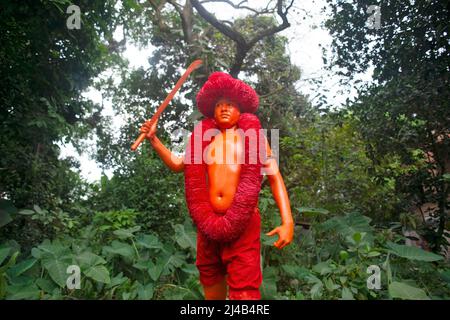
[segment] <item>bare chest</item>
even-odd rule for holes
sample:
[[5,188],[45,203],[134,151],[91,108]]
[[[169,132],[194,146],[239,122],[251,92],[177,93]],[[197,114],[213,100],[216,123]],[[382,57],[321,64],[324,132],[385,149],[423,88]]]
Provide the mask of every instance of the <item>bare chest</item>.
[[213,137],[212,142],[208,146],[206,150],[205,160],[208,165],[221,165],[234,167],[236,166],[240,167],[244,154],[242,139],[243,138],[233,130],[228,130],[221,133]]

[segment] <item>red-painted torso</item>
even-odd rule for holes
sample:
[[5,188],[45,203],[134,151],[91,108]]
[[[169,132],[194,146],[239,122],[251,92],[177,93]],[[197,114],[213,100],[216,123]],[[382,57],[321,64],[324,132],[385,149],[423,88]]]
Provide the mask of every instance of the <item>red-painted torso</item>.
[[225,213],[227,209],[231,206],[239,181],[241,167],[239,159],[243,158],[244,149],[241,137],[233,129],[224,130],[213,138],[206,151],[208,182],[210,201],[213,208],[217,213]]

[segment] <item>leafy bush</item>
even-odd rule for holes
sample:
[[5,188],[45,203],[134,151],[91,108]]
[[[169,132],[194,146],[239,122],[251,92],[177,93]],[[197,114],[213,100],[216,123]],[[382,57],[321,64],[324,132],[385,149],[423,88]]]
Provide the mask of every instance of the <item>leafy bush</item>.
[[[175,235],[173,243],[161,243],[157,235],[138,233],[141,227],[134,227],[126,229],[117,229],[112,232],[112,239],[106,240],[100,233],[109,232],[109,228],[96,228],[88,226],[80,230],[80,238],[65,237],[51,241],[47,239],[33,249],[30,255],[15,265],[19,252],[10,247],[2,246],[0,250],[0,264],[9,257],[8,261],[0,268],[0,298],[13,299],[166,299],[177,298],[198,299],[202,298],[197,271],[193,264],[195,253],[195,232],[189,222],[182,225],[174,225],[173,230]],[[77,265],[81,271],[80,289],[68,289],[67,282],[71,274],[67,267]]]
[[[271,248],[266,251],[266,261],[270,266],[266,273],[275,275],[264,281],[272,281],[272,287],[277,288],[278,294],[274,289],[270,298],[291,299],[421,299],[450,299],[450,283],[448,279],[448,265],[441,256],[418,248],[397,243],[405,239],[391,228],[374,228],[370,223],[370,218],[357,213],[352,213],[342,216],[337,216],[324,221],[323,215],[327,214],[327,210],[307,208],[313,214],[315,222],[310,230],[302,230],[303,237],[286,250],[288,254],[281,256]],[[381,288],[369,290],[368,279],[371,274],[370,267],[379,269],[381,276]]]
[[[75,235],[60,231],[55,240],[46,239],[32,249],[30,254],[21,250],[16,241],[5,241],[0,247],[0,298],[19,299],[202,299],[203,295],[195,265],[196,245],[196,233],[189,218],[184,223],[172,225],[171,241],[164,241],[155,233],[143,232],[141,227],[135,223],[137,213],[131,210],[96,212],[92,222],[80,227]],[[310,229],[296,227],[296,241],[281,252],[272,246],[274,240],[262,234],[263,283],[261,289],[263,299],[450,299],[450,269],[442,256],[414,247],[403,245],[404,238],[398,231],[399,224],[392,224],[391,228],[374,227],[371,223],[371,219],[356,212],[331,217],[328,210],[317,208],[300,208],[300,215],[309,222]],[[275,211],[275,204],[266,187],[262,192],[260,204],[263,220],[263,231],[278,223],[279,218]],[[38,208],[33,209],[17,211],[45,224],[54,218],[51,212]],[[377,290],[368,288],[369,266],[379,268],[381,275],[381,288]],[[81,273],[79,289],[69,289],[68,282],[74,284],[70,266],[78,266]],[[42,216],[50,215],[43,220]]]

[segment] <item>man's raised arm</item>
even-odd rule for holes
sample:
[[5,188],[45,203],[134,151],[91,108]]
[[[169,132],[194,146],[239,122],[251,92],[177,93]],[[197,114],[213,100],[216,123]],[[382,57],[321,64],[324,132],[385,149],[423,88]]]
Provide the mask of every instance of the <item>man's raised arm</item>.
[[154,126],[149,127],[150,121],[146,121],[142,126],[140,130],[141,133],[146,133],[146,137],[150,142],[152,146],[158,154],[163,162],[167,165],[168,168],[175,172],[182,172],[184,169],[184,161],[183,157],[179,157],[175,155],[168,149],[164,145],[158,138],[156,135],[156,131],[157,121],[152,125]]

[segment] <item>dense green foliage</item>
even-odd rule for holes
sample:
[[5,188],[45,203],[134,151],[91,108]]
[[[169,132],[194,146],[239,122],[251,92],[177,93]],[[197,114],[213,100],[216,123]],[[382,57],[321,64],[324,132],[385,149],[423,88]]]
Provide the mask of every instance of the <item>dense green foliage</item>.
[[[231,69],[236,48],[233,42],[195,13],[184,17],[178,8],[166,1],[77,1],[83,13],[81,30],[66,29],[68,0],[1,4],[0,13],[0,76],[0,299],[204,299],[195,266],[196,234],[185,205],[183,175],[170,172],[146,142],[134,154],[128,150],[142,122],[150,117],[180,76],[180,72],[190,61],[202,57],[206,65],[192,76],[159,120],[158,135],[169,146],[182,148],[182,141],[170,134],[176,129],[191,129],[200,116],[193,108],[195,95],[209,71]],[[330,68],[338,67],[347,80],[374,66],[373,82],[360,88],[357,98],[336,112],[319,110],[293,86],[301,77],[301,70],[290,62],[286,38],[276,33],[257,41],[244,60],[239,75],[255,87],[262,101],[258,114],[265,128],[280,128],[280,167],[289,195],[296,225],[294,242],[281,251],[272,246],[274,239],[263,235],[280,223],[279,213],[266,178],[261,191],[263,283],[261,290],[263,299],[450,299],[450,268],[445,256],[448,236],[449,70],[448,6],[442,0],[402,4],[392,1],[381,3],[382,29],[367,29],[367,1],[329,1],[331,15],[325,24],[334,39]],[[58,142],[70,142],[82,150],[82,139],[94,135],[97,147],[91,154],[102,168],[112,169],[113,175],[92,183],[83,180],[74,158],[60,159]],[[131,69],[121,54],[121,45],[111,37],[118,25],[123,26],[124,41],[140,46],[153,45],[148,68]],[[249,15],[228,23],[246,37],[275,26],[277,20],[271,15]],[[93,85],[112,101],[115,113],[126,121],[121,128],[114,127],[111,118],[101,116],[102,107],[83,97],[83,90]],[[80,289],[68,289],[69,265],[79,265],[81,272]],[[369,267],[377,266],[381,273],[381,289],[368,289]],[[438,222],[433,226],[416,210],[425,204],[435,204],[433,211],[424,213]],[[411,231],[423,236],[420,246],[411,246]],[[114,76],[96,78],[102,71],[115,69]]]
[[[448,219],[449,201],[448,172],[450,168],[450,109],[449,100],[450,37],[448,27],[448,19],[450,12],[448,1],[428,1],[410,2],[386,1],[375,3],[371,1],[329,1],[334,16],[325,23],[333,36],[333,46],[335,53],[333,65],[339,67],[342,73],[350,78],[366,70],[369,66],[373,66],[373,82],[361,88],[356,101],[350,103],[343,113],[348,113],[359,121],[359,130],[366,142],[368,154],[373,164],[373,175],[381,179],[394,179],[396,186],[396,193],[403,196],[396,211],[404,213],[410,211],[412,206],[419,208],[430,203],[436,204],[435,208],[424,214],[437,220],[438,228],[426,228],[423,232],[436,252],[448,246],[447,238],[450,234],[446,231]],[[380,27],[371,29],[367,27],[367,8],[371,5],[380,5]],[[400,165],[410,169],[405,172],[374,167],[389,157],[395,157]],[[423,164],[416,165],[421,159]]]
[[21,207],[37,204],[49,206],[55,205],[55,199],[71,200],[71,191],[78,183],[69,168],[74,165],[68,160],[58,161],[59,149],[56,143],[64,140],[76,143],[79,138],[85,136],[90,127],[95,127],[100,109],[90,101],[82,97],[82,91],[92,83],[92,79],[108,66],[113,59],[104,39],[110,38],[115,26],[114,3],[101,1],[84,1],[80,3],[85,13],[81,30],[69,30],[66,26],[65,8],[69,5],[70,1],[23,1],[23,2],[2,3],[0,12],[1,70],[0,152],[2,156],[0,166],[0,191],[2,195],[11,198],[15,204]]

